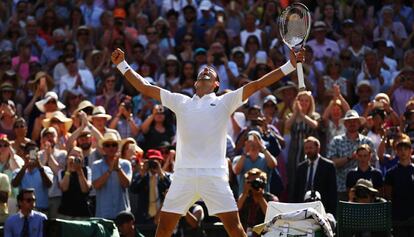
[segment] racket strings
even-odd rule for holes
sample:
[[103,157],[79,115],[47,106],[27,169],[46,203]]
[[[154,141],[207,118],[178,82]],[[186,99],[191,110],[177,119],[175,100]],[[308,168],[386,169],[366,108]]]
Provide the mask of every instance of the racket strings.
[[280,33],[285,42],[292,47],[298,46],[304,43],[309,33],[310,23],[310,17],[308,12],[304,9],[296,7],[291,9],[291,11],[286,11],[281,17],[281,25],[282,29]]

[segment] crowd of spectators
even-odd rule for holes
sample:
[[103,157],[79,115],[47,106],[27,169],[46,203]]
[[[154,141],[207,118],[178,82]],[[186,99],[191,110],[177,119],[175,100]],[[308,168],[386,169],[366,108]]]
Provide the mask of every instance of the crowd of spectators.
[[[121,223],[157,224],[157,215],[174,174],[175,140],[176,127],[174,114],[154,100],[140,94],[124,79],[110,60],[110,54],[116,47],[123,50],[131,67],[150,83],[177,93],[193,96],[196,77],[199,67],[208,64],[217,70],[220,81],[219,94],[234,90],[282,65],[289,57],[289,48],[283,44],[278,32],[278,15],[292,1],[284,0],[144,0],[11,0],[0,2],[0,176],[0,221],[17,212],[19,190],[34,189],[36,209],[51,218],[75,219],[96,216],[115,220],[119,212],[125,217]],[[263,221],[267,201],[302,202],[307,191],[318,191],[326,208],[335,215],[337,200],[355,200],[355,185],[362,183],[393,203],[393,220],[397,234],[412,236],[414,217],[414,169],[411,156],[414,138],[414,1],[405,0],[302,0],[311,11],[313,24],[306,48],[304,67],[306,91],[298,91],[296,72],[255,94],[228,120],[227,153],[229,180],[238,204],[245,230]],[[214,221],[200,200],[191,207],[177,228],[176,236],[204,236],[204,232],[198,230],[203,222]],[[358,180],[362,178],[371,182],[370,186]]]

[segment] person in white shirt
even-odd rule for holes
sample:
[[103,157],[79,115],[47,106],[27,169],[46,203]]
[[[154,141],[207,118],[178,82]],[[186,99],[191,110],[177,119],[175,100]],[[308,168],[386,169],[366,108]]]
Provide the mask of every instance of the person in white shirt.
[[196,94],[191,98],[181,94],[171,92],[150,84],[140,75],[134,72],[125,60],[125,56],[123,51],[116,49],[111,56],[112,61],[128,81],[141,93],[162,102],[163,105],[175,112],[177,120],[177,132],[176,159],[174,177],[160,213],[156,236],[170,236],[182,215],[184,215],[195,200],[202,198],[206,204],[210,214],[218,216],[221,220],[229,236],[239,237],[246,236],[241,224],[236,203],[228,182],[228,164],[225,158],[227,124],[232,113],[239,107],[255,92],[276,82],[286,75],[295,70],[296,58],[304,59],[304,49],[297,54],[291,53],[290,60],[283,66],[270,72],[259,79],[251,82],[234,91],[218,96],[214,93],[218,90],[220,83],[216,70],[209,66],[204,66],[198,74],[195,84]]
[[89,70],[85,69],[78,69],[77,61],[74,55],[66,55],[64,61],[66,67],[68,71],[68,73],[61,77],[60,82],[59,92],[59,96],[63,98],[65,91],[70,90],[76,92],[89,100],[93,101],[95,94],[95,82],[92,74]]

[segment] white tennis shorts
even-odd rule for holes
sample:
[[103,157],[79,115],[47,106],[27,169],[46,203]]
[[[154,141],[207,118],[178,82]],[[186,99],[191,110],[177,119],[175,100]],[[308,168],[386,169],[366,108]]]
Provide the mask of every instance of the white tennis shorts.
[[234,211],[238,211],[237,205],[229,185],[227,177],[201,176],[190,177],[186,176],[175,176],[166,195],[161,211],[175,213],[184,215],[195,202],[201,198],[205,203],[208,209],[210,215]]

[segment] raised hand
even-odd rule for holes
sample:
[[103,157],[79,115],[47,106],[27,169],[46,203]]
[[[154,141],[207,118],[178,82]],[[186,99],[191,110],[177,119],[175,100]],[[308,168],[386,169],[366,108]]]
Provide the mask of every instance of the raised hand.
[[125,60],[125,55],[123,51],[121,49],[117,48],[118,49],[114,50],[111,56],[111,60],[113,64],[117,65],[121,62]]

